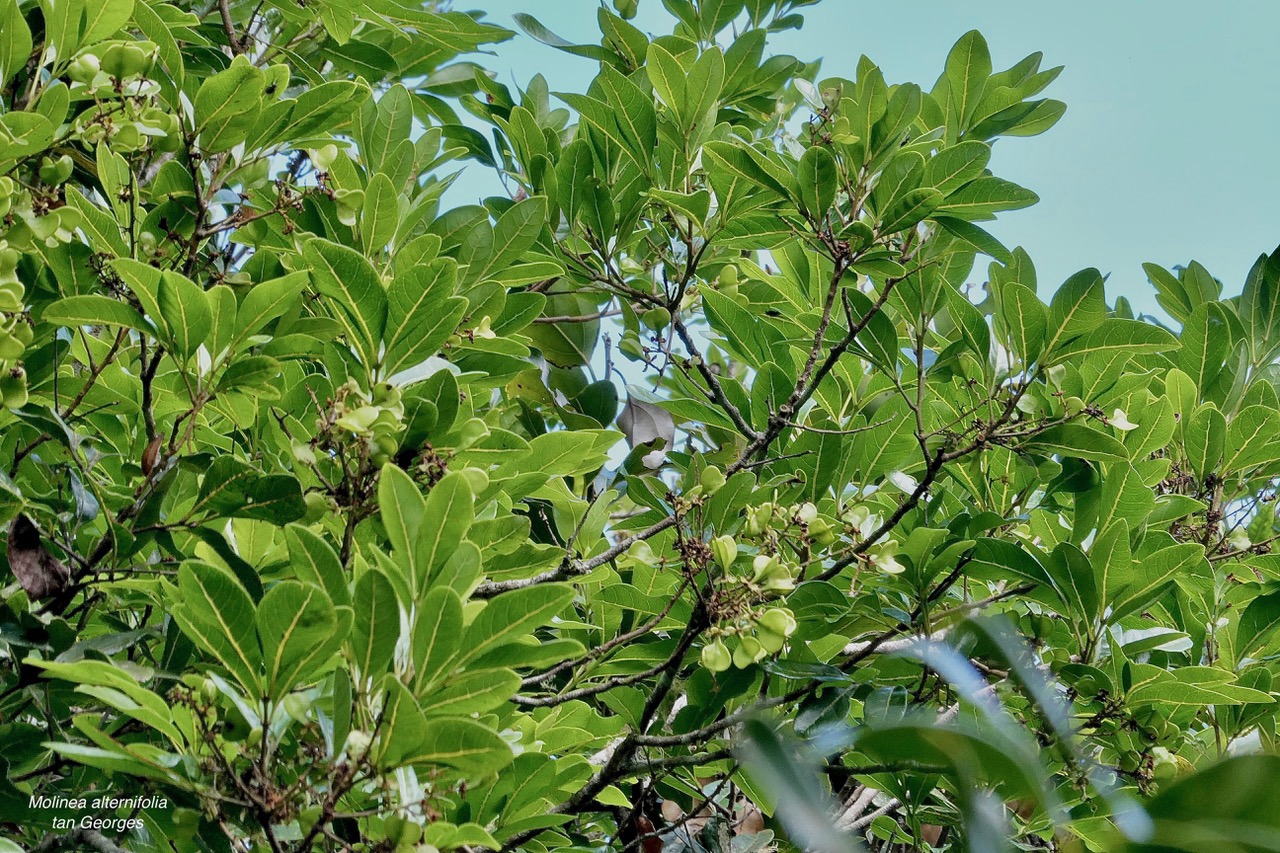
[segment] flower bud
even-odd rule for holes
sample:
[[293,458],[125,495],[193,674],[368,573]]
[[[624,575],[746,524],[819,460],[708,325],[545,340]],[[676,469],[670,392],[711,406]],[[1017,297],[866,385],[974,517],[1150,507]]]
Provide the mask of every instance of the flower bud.
[[367,753],[372,742],[372,738],[368,733],[358,730],[352,730],[347,737],[344,746],[344,751],[348,756],[356,758],[363,756]]

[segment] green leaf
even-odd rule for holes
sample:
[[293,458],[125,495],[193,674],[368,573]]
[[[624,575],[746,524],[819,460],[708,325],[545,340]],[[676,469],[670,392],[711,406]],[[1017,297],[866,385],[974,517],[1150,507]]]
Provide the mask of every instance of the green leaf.
[[836,807],[818,772],[818,759],[792,738],[786,738],[767,722],[761,719],[749,719],[743,725],[744,741],[740,749],[743,762],[753,782],[760,786],[770,802],[756,804],[774,813],[795,842],[805,849],[825,853],[855,853],[863,847],[854,837],[837,829],[833,817]]
[[1269,255],[1260,255],[1248,274],[1240,298],[1239,313],[1248,333],[1255,361],[1259,361],[1273,352],[1280,343],[1280,249]]
[[233,361],[222,374],[217,385],[218,393],[235,391],[262,399],[280,399],[280,391],[277,380],[281,373],[281,364],[274,358],[263,355],[243,356]]
[[1272,755],[1242,755],[1229,758],[1162,788],[1146,809],[1154,823],[1154,831],[1144,843],[1133,842],[1122,848],[1127,853],[1149,853],[1217,851],[1236,851],[1254,853],[1276,849],[1273,841],[1280,833],[1280,757]]
[[1224,415],[1212,404],[1206,404],[1199,407],[1184,424],[1183,433],[1188,460],[1194,472],[1202,479],[1220,470],[1220,465],[1226,451],[1227,425]]
[[683,126],[690,131],[698,130],[698,124],[706,118],[705,128],[709,129],[715,125],[716,117],[713,111],[720,97],[725,78],[726,70],[724,57],[719,48],[713,46],[702,53],[694,63],[685,82],[685,105],[683,109]]
[[1280,630],[1280,591],[1260,595],[1251,600],[1240,615],[1236,628],[1235,652],[1238,660],[1253,659],[1260,659],[1268,655],[1277,630]]
[[415,667],[414,684],[415,691],[420,692],[438,682],[453,669],[463,650],[463,605],[458,593],[447,587],[434,587],[420,600],[411,638],[412,659]]
[[419,575],[419,588],[425,589],[465,537],[474,519],[474,496],[468,481],[464,475],[455,472],[447,474],[433,486],[426,499],[420,531],[416,541],[414,553]]
[[1199,389],[1206,392],[1222,372],[1227,361],[1227,356],[1232,347],[1231,321],[1224,306],[1214,301],[1196,306],[1187,319],[1179,337],[1181,345],[1178,355],[1178,366],[1189,375]]
[[491,600],[466,630],[462,644],[464,649],[458,665],[474,660],[490,649],[511,643],[523,637],[564,609],[575,596],[574,588],[561,584],[542,584],[504,593]]
[[943,198],[940,192],[930,187],[920,187],[908,191],[896,200],[886,211],[882,219],[879,230],[880,234],[893,234],[913,227],[936,211],[942,202]]
[[377,272],[365,258],[354,250],[320,238],[314,238],[304,245],[302,255],[310,270],[313,286],[326,301],[331,313],[347,328],[351,345],[361,353],[366,364],[376,364],[387,315],[387,295]]
[[188,561],[179,568],[177,594],[170,613],[188,636],[223,665],[250,695],[261,695],[262,655],[255,630],[256,614],[254,604],[245,590],[228,571],[205,563]]
[[384,526],[396,557],[405,564],[411,588],[417,588],[413,581],[419,573],[416,561],[416,550],[425,510],[425,502],[416,484],[399,466],[389,462],[382,467],[378,484],[379,506]]
[[324,589],[336,606],[350,606],[352,601],[345,572],[338,556],[331,545],[310,528],[297,524],[290,524],[285,527],[285,537],[291,562],[299,579],[316,585]]
[[682,110],[686,109],[688,98],[686,87],[687,73],[678,60],[659,43],[653,41],[648,47],[645,66],[649,79],[661,101],[666,105],[681,123]]
[[993,219],[998,212],[1024,208],[1036,203],[1040,199],[1035,193],[1011,182],[992,176],[982,176],[971,181],[948,196],[939,208],[939,212],[962,219],[973,221]]
[[365,191],[360,222],[364,249],[366,254],[373,255],[391,242],[395,235],[400,219],[399,197],[392,182],[385,173],[379,172],[371,177]]
[[137,311],[125,303],[104,295],[91,294],[66,297],[50,304],[42,311],[41,318],[46,322],[69,327],[94,326],[102,324],[123,326],[149,334],[154,334],[152,327]]
[[1051,335],[1045,349],[1050,352],[1060,343],[1066,342],[1086,334],[1099,327],[1106,318],[1108,312],[1103,293],[1104,278],[1098,270],[1090,268],[1071,276],[1054,295],[1050,305],[1048,323]]
[[369,570],[362,575],[356,583],[354,597],[354,624],[351,638],[354,661],[361,678],[379,679],[390,667],[400,635],[400,605],[391,582],[378,570]]
[[1063,456],[1100,461],[1126,460],[1130,457],[1122,442],[1108,434],[1079,423],[1065,423],[1053,426],[1037,433],[1022,443],[1021,448],[1035,452],[1059,454]]
[[262,70],[250,62],[246,56],[238,55],[228,68],[207,78],[201,85],[194,99],[195,126],[201,135],[201,147],[208,152],[224,152],[244,141],[256,121],[263,104],[266,79]]
[[186,277],[174,272],[166,272],[161,276],[158,293],[158,309],[168,331],[171,343],[176,353],[184,359],[192,357],[213,331],[213,313],[205,292],[196,284]]
[[521,677],[510,669],[491,669],[468,673],[446,683],[424,695],[422,699],[423,710],[428,716],[451,715],[463,715],[490,711],[508,700],[517,693],[521,685]]
[[819,146],[814,146],[805,150],[797,168],[797,181],[800,192],[799,201],[801,210],[814,220],[819,222],[823,220],[835,198],[838,187],[838,172],[835,158],[827,148]]
[[257,608],[257,629],[262,645],[266,677],[265,688],[269,696],[279,699],[315,678],[320,669],[336,652],[345,640],[351,626],[351,611],[343,609],[343,619],[321,588],[292,581],[282,581],[268,589]]
[[1139,355],[1176,350],[1180,345],[1179,340],[1166,330],[1144,322],[1111,317],[1106,319],[1090,333],[1061,345],[1045,362],[1045,366],[1062,363],[1096,353],[1123,352],[1132,355]]
[[298,480],[287,474],[264,474],[247,463],[229,455],[217,456],[204,474],[196,501],[189,515],[206,514],[212,517],[234,517],[258,519],[283,525],[302,517],[306,510]]
[[0,80],[8,81],[25,65],[32,50],[33,44],[30,30],[16,0],[0,0]]
[[308,280],[308,273],[300,271],[255,284],[244,297],[239,306],[236,317],[237,329],[231,344],[233,348],[246,339],[262,330],[266,325],[283,314],[300,295]]
[[439,258],[427,264],[416,266],[398,275],[387,290],[388,314],[385,336],[386,350],[383,356],[383,374],[388,377],[414,366],[438,352],[441,345],[455,332],[467,309],[467,300],[454,295],[456,283],[456,264],[449,258]]
[[444,765],[453,768],[468,778],[478,778],[500,771],[511,762],[513,755],[506,741],[491,729],[473,720],[459,717],[430,719],[426,721],[421,737],[416,744],[400,761],[406,765]]
[[969,123],[980,100],[992,71],[992,65],[989,50],[984,37],[976,30],[970,30],[959,39],[947,57],[944,74],[946,80],[948,123],[949,128],[958,133],[968,129]]
[[976,141],[965,141],[958,144],[944,148],[928,161],[924,179],[925,185],[933,187],[944,195],[948,195],[974,179],[982,175],[989,161],[991,152],[990,146],[985,143]]
[[996,333],[1020,361],[1023,368],[1028,368],[1039,358],[1047,336],[1048,322],[1046,309],[1030,287],[1014,282],[1007,282],[997,289]]

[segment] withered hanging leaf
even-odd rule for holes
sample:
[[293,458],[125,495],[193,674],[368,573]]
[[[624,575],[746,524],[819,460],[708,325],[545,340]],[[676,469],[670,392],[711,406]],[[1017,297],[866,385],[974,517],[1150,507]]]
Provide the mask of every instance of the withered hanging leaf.
[[7,553],[10,566],[31,601],[37,601],[57,595],[65,589],[70,579],[70,572],[67,566],[50,554],[41,541],[38,529],[26,515],[20,513],[11,522],[9,530]]

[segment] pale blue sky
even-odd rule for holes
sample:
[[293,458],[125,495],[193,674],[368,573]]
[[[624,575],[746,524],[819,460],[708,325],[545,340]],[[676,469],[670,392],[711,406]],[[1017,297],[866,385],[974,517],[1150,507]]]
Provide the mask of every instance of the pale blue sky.
[[[986,35],[998,70],[1039,49],[1046,66],[1067,66],[1046,94],[1067,102],[1069,111],[1054,129],[1039,137],[999,141],[992,164],[996,173],[1037,191],[1042,201],[1030,209],[1011,212],[990,227],[1008,246],[1024,245],[1035,261],[1045,297],[1072,271],[1092,265],[1110,274],[1107,295],[1126,294],[1141,311],[1156,309],[1140,265],[1146,260],[1171,265],[1198,259],[1235,294],[1255,257],[1280,245],[1280,55],[1276,51],[1280,4],[1263,0],[1229,0],[1221,5],[1186,0],[1034,2],[1023,0],[880,0],[829,0],[804,10],[805,28],[772,37],[772,49],[807,59],[822,57],[824,75],[852,76],[859,55],[865,53],[882,68],[889,82],[913,81],[931,87],[954,40],[973,27]],[[484,64],[499,71],[501,82],[522,85],[537,71],[546,76],[553,91],[579,91],[594,73],[592,61],[563,54],[520,33]],[[462,0],[457,6],[485,9],[489,20],[513,28],[512,13],[529,10],[553,31],[575,42],[598,41],[594,0]],[[650,34],[670,31],[660,0],[641,0],[636,25]],[[474,198],[493,190],[491,182],[473,173],[453,192]]]

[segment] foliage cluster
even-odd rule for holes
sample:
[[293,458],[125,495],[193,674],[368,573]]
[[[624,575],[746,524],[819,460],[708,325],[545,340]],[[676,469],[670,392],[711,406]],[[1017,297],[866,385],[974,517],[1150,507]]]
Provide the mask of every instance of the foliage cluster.
[[[1274,497],[1280,469],[1280,255],[1260,258],[1235,298],[1200,265],[1146,271],[1171,322],[1139,317],[1088,268],[1049,292],[1023,250],[1006,248],[980,224],[1038,199],[990,170],[995,141],[1047,131],[1066,107],[1041,95],[1059,73],[1036,54],[1000,71],[976,31],[957,42],[933,88],[887,82],[871,59],[831,69],[766,50],[769,34],[799,26],[806,0],[665,0],[672,32],[652,37],[631,24],[635,0],[598,8],[599,44],[571,44],[526,15],[518,26],[597,72],[578,92],[552,94],[540,75],[513,89],[468,57],[514,34],[473,14],[388,0],[0,0],[0,520],[8,524],[0,657],[0,849],[259,850],[973,850],[1280,850],[1280,759],[1273,757],[1280,593]],[[163,795],[172,807],[109,813],[142,826],[56,829],[32,796]],[[441,199],[465,160],[499,174],[507,195],[449,208]]]

